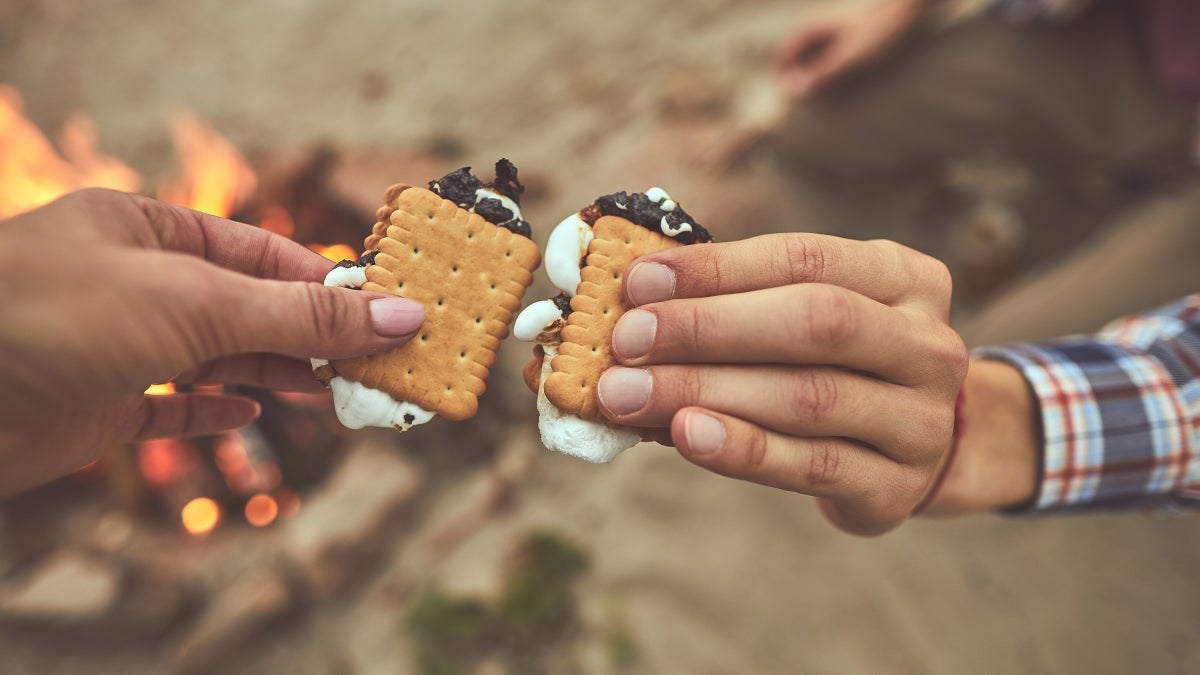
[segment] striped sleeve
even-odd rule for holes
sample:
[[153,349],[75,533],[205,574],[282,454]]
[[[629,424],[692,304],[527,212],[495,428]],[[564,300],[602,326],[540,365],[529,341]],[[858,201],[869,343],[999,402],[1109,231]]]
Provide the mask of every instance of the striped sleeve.
[[1018,344],[977,350],[978,357],[1009,362],[1023,373],[1040,406],[1043,450],[1040,484],[1030,511],[1108,510],[1146,508],[1170,510],[1200,508],[1200,293],[1149,313],[1118,320],[1096,336],[1070,338],[1042,344]]

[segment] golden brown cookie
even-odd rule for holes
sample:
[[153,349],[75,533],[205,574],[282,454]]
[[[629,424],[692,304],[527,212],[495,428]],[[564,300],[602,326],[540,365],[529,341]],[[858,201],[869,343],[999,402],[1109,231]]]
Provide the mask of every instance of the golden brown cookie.
[[473,417],[501,340],[507,336],[513,317],[541,259],[540,249],[528,238],[495,225],[428,190],[396,184],[388,190],[372,235],[366,239],[367,248],[380,251],[365,271],[367,279],[361,290],[399,295],[424,305],[427,317],[417,338],[397,349],[367,357],[332,361],[337,374],[452,420]]
[[622,275],[634,259],[647,254],[680,246],[679,242],[617,216],[601,216],[593,225],[594,238],[588,246],[588,253],[576,294],[571,300],[571,312],[562,331],[562,344],[551,364],[553,371],[546,380],[544,387],[548,400],[561,411],[578,415],[586,420],[596,420],[600,417],[596,397],[596,388],[600,375],[615,363],[611,353],[611,335],[616,322],[629,309],[622,290]]

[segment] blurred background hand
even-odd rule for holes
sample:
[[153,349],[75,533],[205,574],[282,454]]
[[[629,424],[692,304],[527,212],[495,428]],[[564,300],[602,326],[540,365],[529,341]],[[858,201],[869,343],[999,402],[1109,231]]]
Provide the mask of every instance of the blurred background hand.
[[890,47],[896,44],[918,20],[928,0],[881,0],[863,5],[831,5],[814,11],[782,41],[777,54],[778,75],[785,92],[795,100],[802,99],[826,87],[866,63],[884,57]]

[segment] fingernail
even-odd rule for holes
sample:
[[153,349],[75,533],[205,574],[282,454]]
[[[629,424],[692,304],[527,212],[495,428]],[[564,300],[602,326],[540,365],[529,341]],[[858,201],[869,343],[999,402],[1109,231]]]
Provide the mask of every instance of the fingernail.
[[612,342],[613,351],[623,359],[635,359],[647,355],[654,341],[657,325],[656,316],[650,311],[635,309],[624,314],[618,321],[613,331]]
[[629,272],[626,290],[628,298],[633,305],[641,305],[668,300],[673,297],[676,279],[673,270],[661,264],[650,262],[643,262],[635,265]]
[[645,407],[651,393],[652,383],[650,372],[642,369],[614,367],[605,372],[599,381],[598,390],[600,401],[609,412],[615,415],[625,415],[636,412]]
[[723,445],[726,433],[723,424],[717,419],[706,414],[690,411],[685,422],[685,431],[688,448],[695,454],[711,454],[719,450]]
[[425,319],[425,310],[420,304],[404,298],[396,297],[373,299],[369,304],[369,311],[374,331],[381,337],[395,338],[407,336],[417,331]]

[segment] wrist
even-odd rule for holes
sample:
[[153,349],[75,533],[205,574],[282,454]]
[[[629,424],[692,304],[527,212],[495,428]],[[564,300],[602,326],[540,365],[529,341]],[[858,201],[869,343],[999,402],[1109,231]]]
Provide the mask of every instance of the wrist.
[[940,489],[924,513],[931,515],[962,515],[1021,505],[1032,499],[1037,486],[1041,443],[1036,415],[1037,407],[1028,385],[1018,370],[1007,364],[995,361],[973,360],[964,387],[964,406],[959,412],[965,423],[954,462],[948,466]]

